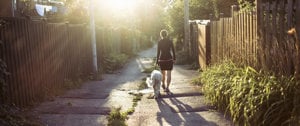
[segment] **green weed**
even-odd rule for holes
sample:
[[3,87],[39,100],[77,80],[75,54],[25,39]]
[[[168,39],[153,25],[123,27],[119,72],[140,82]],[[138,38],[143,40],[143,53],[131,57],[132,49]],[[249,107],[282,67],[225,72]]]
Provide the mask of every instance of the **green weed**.
[[[121,108],[113,108],[108,117],[107,116],[108,122],[108,126],[127,126],[126,121],[126,120],[128,117],[128,115],[133,114],[135,110],[135,106],[136,107],[138,102],[142,99],[143,94],[140,93],[136,94],[130,94],[134,96],[132,101],[133,103],[131,108],[130,108],[126,111],[125,112],[121,112]],[[142,83],[139,84],[142,85],[144,84]],[[140,87],[142,86],[138,86]]]
[[146,89],[148,87],[146,83],[146,78],[143,78],[141,82],[138,86],[138,90]]
[[117,108],[113,108],[109,115],[108,117],[107,115],[108,122],[108,126],[127,126],[127,124],[125,122],[127,118],[127,114],[126,113],[122,113],[121,111],[121,107]]

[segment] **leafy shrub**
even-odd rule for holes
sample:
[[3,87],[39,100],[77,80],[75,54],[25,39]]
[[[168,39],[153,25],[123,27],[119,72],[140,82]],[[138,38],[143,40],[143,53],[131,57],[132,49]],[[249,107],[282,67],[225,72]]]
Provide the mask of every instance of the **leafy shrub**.
[[300,92],[300,90],[296,88],[298,85],[294,78],[282,76],[278,77],[272,75],[271,73],[259,72],[250,67],[239,67],[229,61],[211,67],[201,73],[199,78],[201,83],[203,84],[203,92],[212,105],[216,106],[216,107],[232,117],[233,121],[238,125],[244,125],[248,126],[255,125],[290,125],[294,124],[299,125],[300,123],[297,119],[299,117],[298,108],[300,104],[300,99],[296,97]]
[[122,68],[124,64],[125,64],[129,57],[128,55],[124,54],[111,53],[106,56],[104,56],[104,61],[102,66],[104,67],[104,71],[108,73],[111,73],[116,70]]

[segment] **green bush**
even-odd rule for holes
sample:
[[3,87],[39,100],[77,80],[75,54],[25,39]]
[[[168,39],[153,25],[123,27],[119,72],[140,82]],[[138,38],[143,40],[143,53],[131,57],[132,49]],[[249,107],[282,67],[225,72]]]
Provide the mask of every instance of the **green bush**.
[[199,79],[203,86],[203,90],[205,97],[209,100],[211,104],[215,106],[220,110],[225,112],[225,114],[230,115],[233,121],[238,125],[252,126],[253,125],[259,126],[260,125],[291,125],[295,124],[299,126],[300,122],[296,119],[299,117],[298,109],[300,106],[300,100],[297,96],[300,92],[300,90],[294,87],[298,87],[298,85],[294,78],[282,76],[280,77],[276,77],[269,73],[259,72],[250,67],[239,67],[229,61],[211,67],[201,73]]
[[129,57],[128,55],[124,54],[111,53],[106,56],[104,56],[103,67],[105,72],[110,73],[111,73],[116,70],[122,68],[124,64],[125,64]]

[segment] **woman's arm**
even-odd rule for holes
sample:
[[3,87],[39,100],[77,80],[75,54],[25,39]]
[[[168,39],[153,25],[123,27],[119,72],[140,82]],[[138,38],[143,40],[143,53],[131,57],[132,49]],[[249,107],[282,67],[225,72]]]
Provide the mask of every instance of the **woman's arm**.
[[174,62],[176,59],[176,57],[174,45],[172,41],[171,42],[172,54]]

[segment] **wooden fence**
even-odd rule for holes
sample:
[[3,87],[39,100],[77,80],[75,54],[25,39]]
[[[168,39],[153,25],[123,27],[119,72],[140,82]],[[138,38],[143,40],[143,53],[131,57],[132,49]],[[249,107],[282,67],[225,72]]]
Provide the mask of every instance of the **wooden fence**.
[[295,37],[287,35],[287,31],[293,27],[300,31],[300,0],[284,0],[276,1],[274,0],[266,2],[259,0],[257,4],[260,5],[257,9],[258,13],[257,14],[258,19],[257,24],[259,28],[258,33],[259,39],[258,37],[259,54],[260,54],[258,58],[261,65],[263,69],[286,75],[294,75],[296,66],[300,67],[299,66],[299,57],[296,57],[297,53],[295,42]]
[[[92,63],[92,47],[90,39],[90,31],[86,25],[73,25],[62,23],[58,23],[52,24],[41,21],[30,21],[26,19],[8,18],[0,18],[0,59],[4,61],[7,66],[7,70],[10,74],[4,77],[7,86],[3,85],[1,81],[0,90],[0,103],[15,104],[18,106],[25,106],[42,99],[46,96],[48,96],[56,90],[61,88],[65,85],[65,80],[74,80],[87,77],[93,72]],[[96,31],[98,67],[100,68],[105,66],[103,58],[112,53],[118,54],[123,53],[130,55],[139,50],[139,43],[143,41],[143,47],[147,42],[142,39],[142,35],[136,30],[105,28],[97,28]],[[3,77],[3,71],[0,72],[1,80]],[[0,64],[0,68],[2,69],[2,64]]]
[[189,52],[190,60],[196,61],[199,63],[199,67],[202,69],[205,69],[210,62],[211,58],[211,49],[210,44],[211,46],[210,39],[210,32],[209,25],[203,24],[201,24],[196,21],[191,21],[190,25],[191,29],[190,27],[191,32],[190,33],[190,37]]
[[211,32],[210,36],[211,40],[211,63],[217,63],[226,59],[230,59],[236,62],[242,63],[248,65],[255,65],[256,63],[257,48],[256,15],[252,12],[248,12],[240,13],[236,11],[233,11],[233,17],[221,17],[220,20],[215,21],[211,21],[210,28]]
[[[300,65],[299,62],[299,56],[297,59],[297,54],[295,37],[287,34],[288,30],[294,27],[297,31],[300,31],[300,0],[274,0],[264,1],[258,0],[257,5],[257,10],[250,12],[239,12],[236,5],[232,7],[232,17],[222,17],[218,20],[211,20],[209,27],[210,31],[210,39],[211,59],[210,63],[213,64],[218,63],[224,60],[229,59],[239,64],[248,65],[256,68],[274,72],[280,75],[293,75],[295,72],[295,68]],[[299,38],[299,32],[298,33],[298,39]],[[199,51],[203,51],[200,48]]]
[[54,24],[49,24],[42,22],[34,22],[23,19],[7,18],[1,18],[0,34],[0,38],[3,44],[0,51],[1,53],[1,57],[7,65],[7,69],[10,74],[5,78],[7,86],[3,96],[0,100],[0,103],[4,103],[15,104],[19,106],[24,106],[39,100],[52,91],[61,87],[64,83],[64,79],[71,79],[78,78],[84,74],[88,74],[91,72],[92,60],[91,45],[89,39],[89,34],[87,31],[86,26],[82,25]]

